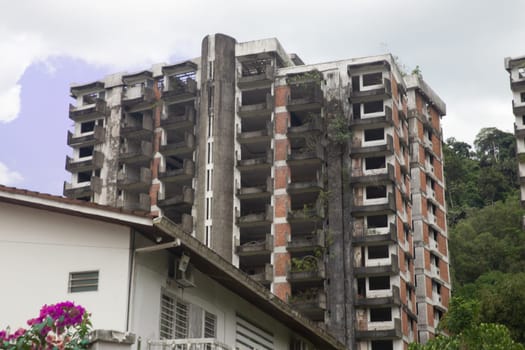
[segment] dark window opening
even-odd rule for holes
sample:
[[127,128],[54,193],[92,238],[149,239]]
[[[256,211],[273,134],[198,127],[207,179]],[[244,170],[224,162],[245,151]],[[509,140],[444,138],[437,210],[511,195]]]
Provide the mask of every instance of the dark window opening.
[[88,157],[88,156],[92,156],[93,154],[94,149],[93,146],[89,146],[87,147],[83,147],[79,148],[79,158]]
[[95,121],[87,121],[89,122],[85,122],[81,123],[81,133],[93,132],[95,125]]
[[259,104],[266,103],[266,96],[271,93],[271,89],[258,89],[254,90],[242,91],[242,104],[243,106]]
[[352,86],[352,90],[357,92],[361,90],[360,89],[359,76],[354,76],[351,78]]
[[87,182],[91,180],[91,171],[87,171],[89,172],[79,172],[77,177],[77,181],[78,183]]
[[525,125],[525,115],[523,115],[522,118],[522,124]]
[[390,288],[390,277],[388,276],[381,276],[377,277],[370,277],[369,280],[369,290],[389,290]]
[[392,313],[391,308],[373,308],[375,309],[370,309],[370,321],[373,322],[378,322],[391,321],[392,319]]
[[521,92],[523,93],[520,93],[520,96],[521,102],[525,102],[525,92]]
[[368,259],[379,259],[388,258],[389,254],[389,249],[388,245],[384,245],[386,246],[369,246],[368,249]]
[[371,341],[371,350],[393,350],[393,341],[391,340],[374,340],[376,341]]
[[379,85],[382,84],[382,74],[383,73],[380,72],[376,73],[364,74],[362,77],[363,82],[362,85],[365,86]]
[[352,105],[353,113],[353,119],[360,119],[361,117],[361,113],[360,106],[362,105],[358,104],[354,104]]
[[365,141],[369,141],[384,140],[384,130],[383,128],[379,128],[377,129],[370,129],[364,130],[364,139]]
[[365,297],[366,297],[366,282],[364,278],[361,278],[357,279],[357,282],[358,296]]
[[365,168],[366,170],[377,169],[381,169],[386,167],[386,161],[385,156],[380,156],[382,157],[373,157],[365,158]]
[[388,219],[387,215],[376,215],[374,216],[367,216],[367,227],[370,228],[374,228],[387,227],[388,225]]
[[378,100],[380,101],[375,101],[364,103],[364,112],[365,114],[374,113],[383,112],[383,100]]
[[369,199],[386,198],[387,194],[386,193],[386,186],[382,185],[384,186],[370,186],[366,187],[366,198]]

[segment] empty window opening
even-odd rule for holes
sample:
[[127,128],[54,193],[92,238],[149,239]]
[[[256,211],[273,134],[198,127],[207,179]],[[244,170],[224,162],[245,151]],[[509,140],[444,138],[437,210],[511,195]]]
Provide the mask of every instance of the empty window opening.
[[373,340],[375,341],[371,341],[371,350],[393,350],[393,341],[391,340]]
[[383,100],[378,100],[380,101],[375,101],[364,103],[364,111],[363,109],[364,114],[368,114],[375,113],[383,112],[384,108],[383,104]]
[[370,277],[369,280],[369,290],[389,290],[390,288],[390,277],[388,276],[380,276],[376,277]]
[[93,155],[94,147],[92,146],[86,146],[88,147],[83,147],[79,148],[79,158],[81,158],[88,157]]
[[258,89],[254,90],[242,91],[242,106],[251,105],[266,103],[266,96],[271,93],[271,89]]
[[385,246],[368,246],[368,259],[381,259],[388,258],[389,256],[389,249],[388,245],[383,245]]
[[367,216],[367,227],[370,228],[383,228],[388,226],[388,216],[386,215],[376,215],[372,216]]
[[69,293],[97,291],[98,289],[99,275],[99,271],[86,271],[82,272],[73,272],[69,274],[69,280],[68,289]]
[[362,83],[363,87],[377,85],[381,85],[382,83],[382,73],[380,72],[376,72],[378,73],[363,74],[362,79]]
[[370,309],[370,321],[373,322],[380,322],[391,321],[392,319],[392,312],[391,308],[372,308],[374,309]]
[[78,183],[89,182],[91,179],[91,171],[87,171],[89,172],[79,172],[77,176],[77,181]]
[[387,194],[386,193],[386,186],[382,185],[380,186],[370,186],[366,187],[366,197],[367,199],[371,199],[386,198]]
[[364,138],[365,142],[372,141],[384,140],[384,128],[379,128],[375,129],[368,129],[364,130]]
[[360,119],[361,117],[361,105],[359,104],[353,104],[352,107],[353,115],[353,119]]
[[380,156],[382,157],[373,157],[365,158],[365,169],[367,170],[378,169],[382,169],[386,167],[386,161],[385,156]]
[[520,98],[521,102],[525,102],[525,92],[521,92],[523,93],[520,93]]
[[85,133],[94,131],[95,123],[94,119],[93,121],[90,121],[81,123],[81,133]]
[[247,61],[242,63],[242,76],[244,77],[258,75],[265,73],[268,68],[272,69],[271,68],[272,64],[272,60],[270,59],[257,59],[259,60]]
[[357,284],[358,294],[359,296],[364,297],[366,296],[366,280],[363,278],[358,278],[357,280]]

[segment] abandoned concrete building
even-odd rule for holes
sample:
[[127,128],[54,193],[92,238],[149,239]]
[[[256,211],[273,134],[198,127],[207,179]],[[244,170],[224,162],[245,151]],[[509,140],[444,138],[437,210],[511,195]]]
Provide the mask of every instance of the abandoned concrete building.
[[525,206],[525,123],[525,56],[511,58],[509,57],[505,58],[505,69],[508,71],[510,79],[510,85],[513,96],[512,106],[515,117],[515,123],[514,123],[516,142],[516,151],[518,155],[520,184],[520,193],[522,206]]
[[66,169],[72,173],[71,183],[64,183],[64,196],[132,210],[144,210],[168,218],[209,247],[312,320],[323,326],[350,349],[366,350],[405,349],[413,341],[425,342],[434,336],[438,322],[449,304],[450,284],[440,121],[447,106],[420,76],[402,74],[391,54],[307,65],[296,55],[286,53],[276,38],[239,43],[228,35],[216,34],[203,38],[201,57],[174,64],[158,64],[145,71],[127,75],[115,74],[91,83],[70,88],[77,104],[71,105],[69,116],[76,124],[67,136],[74,155],[66,158]]

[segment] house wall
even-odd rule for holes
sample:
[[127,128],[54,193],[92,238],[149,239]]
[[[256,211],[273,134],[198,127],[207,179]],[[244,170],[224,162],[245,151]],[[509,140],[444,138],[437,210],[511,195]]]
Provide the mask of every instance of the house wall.
[[[240,297],[229,291],[197,270],[193,269],[195,283],[196,287],[180,289],[173,282],[170,287],[167,281],[168,257],[168,251],[157,251],[153,252],[136,253],[134,261],[134,274],[132,302],[132,312],[130,320],[130,330],[140,338],[143,345],[149,340],[159,340],[160,312],[160,301],[162,290],[166,290],[180,300],[188,303],[195,304],[217,316],[217,341],[227,344],[234,348],[236,325],[236,313],[274,335],[274,349],[289,349],[289,343],[292,333],[284,324],[264,313]],[[150,245],[138,237],[137,247],[143,244]]]
[[[0,329],[9,325],[13,329],[26,326],[26,320],[38,316],[40,306],[68,300],[84,306],[92,315],[93,327],[101,329],[125,330],[127,306],[129,265],[129,228],[113,224],[0,202],[0,281],[2,288],[0,303]],[[95,292],[68,293],[69,272],[99,270],[99,289]]]

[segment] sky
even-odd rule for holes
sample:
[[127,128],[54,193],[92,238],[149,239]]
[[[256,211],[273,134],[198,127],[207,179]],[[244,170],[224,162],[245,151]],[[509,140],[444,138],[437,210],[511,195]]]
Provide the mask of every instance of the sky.
[[512,98],[508,75],[504,68],[504,57],[525,55],[525,1],[521,0],[395,0],[254,1],[250,0],[207,1],[159,0],[92,0],[88,2],[61,0],[0,0],[0,159],[0,184],[61,195],[64,182],[71,179],[65,169],[65,156],[72,152],[66,143],[67,130],[72,128],[72,121],[68,119],[69,89],[71,84],[92,82],[108,74],[123,71],[132,72],[149,68],[154,63],[170,63],[199,56],[202,38],[210,33],[223,33],[234,37],[240,42],[272,37],[277,37],[288,53],[297,53],[307,64],[387,53],[393,53],[409,71],[418,66],[427,82],[447,104],[447,114],[443,119],[444,138],[452,137],[471,144],[482,127],[495,127],[508,132],[513,132]]

